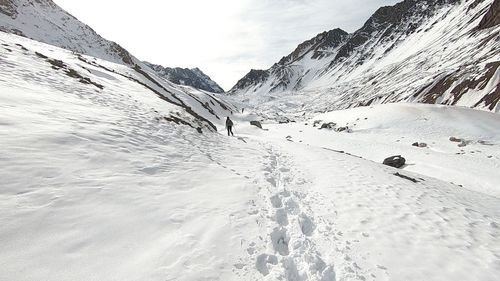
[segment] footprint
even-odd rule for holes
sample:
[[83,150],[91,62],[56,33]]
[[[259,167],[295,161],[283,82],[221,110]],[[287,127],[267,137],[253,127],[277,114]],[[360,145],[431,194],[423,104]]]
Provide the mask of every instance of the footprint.
[[311,236],[313,233],[315,229],[315,225],[313,221],[306,215],[303,213],[298,217],[300,227],[303,234],[307,236]]
[[270,200],[274,208],[282,208],[283,206],[283,204],[280,197],[277,195],[275,195],[271,197]]
[[262,254],[257,257],[255,267],[256,265],[256,268],[262,275],[267,276],[269,273],[269,269],[268,264],[274,265],[278,265],[278,261],[277,257],[273,255]]
[[275,217],[277,223],[282,226],[286,226],[289,224],[288,217],[286,210],[282,209],[278,209],[276,212]]
[[290,239],[287,235],[286,229],[282,228],[275,228],[271,234],[271,239],[273,246],[274,250],[280,254],[280,255],[285,256],[289,255],[289,251],[288,244]]

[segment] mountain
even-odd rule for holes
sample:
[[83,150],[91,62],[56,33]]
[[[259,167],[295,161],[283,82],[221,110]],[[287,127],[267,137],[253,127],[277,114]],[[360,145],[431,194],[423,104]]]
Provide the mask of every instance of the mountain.
[[[317,110],[328,107],[329,93],[304,92],[300,95],[289,95],[278,91],[261,96],[244,95],[248,102],[240,100],[242,107],[268,97],[255,113],[251,108],[236,115],[234,106],[225,102],[242,96],[219,95],[172,83],[129,54],[130,64],[102,38],[72,36],[84,24],[46,28],[47,33],[37,33],[47,18],[33,18],[15,13],[37,7],[31,12],[60,15],[60,9],[46,1],[0,1],[3,31],[0,39],[0,280],[119,280],[178,281],[207,280],[378,281],[382,280],[429,281],[456,280],[464,281],[497,280],[500,275],[500,173],[500,114],[446,105],[403,103],[373,105],[320,114],[309,120],[280,124],[263,121],[261,129],[250,124],[267,112],[283,113],[282,109]],[[325,69],[351,37],[340,29],[317,37],[280,61],[283,72],[290,65],[321,61]],[[478,18],[474,37],[493,30],[497,15],[486,11],[483,19]],[[215,132],[227,115],[234,119],[236,138]],[[398,169],[381,164],[391,154],[406,157],[406,165]],[[314,75],[300,85],[282,75],[285,85],[300,88],[317,81]],[[265,71],[253,71],[247,81],[269,79]],[[44,43],[40,40],[80,48],[84,53]],[[23,20],[6,24],[12,16]],[[27,38],[31,33],[41,41]]]
[[[71,51],[80,61],[106,71],[110,71],[135,82],[141,87],[145,88],[151,94],[158,97],[174,106],[172,112],[165,112],[167,119],[196,129],[207,128],[215,131],[218,122],[222,125],[222,116],[229,116],[233,110],[229,105],[215,97],[191,87],[180,87],[167,81],[119,45],[103,38],[91,28],[62,9],[50,0],[0,0],[0,31],[10,33]],[[94,81],[95,79],[79,72],[74,68],[67,68],[62,65],[68,65],[64,57],[53,57],[49,54],[40,51],[37,58],[52,63],[56,63],[55,69],[63,69],[70,75],[81,77],[81,81]],[[114,63],[110,67],[107,63]]]
[[339,29],[323,33],[301,44],[295,51],[267,70],[252,70],[229,91],[236,99],[248,101],[262,108],[278,108],[296,116],[325,111],[379,103],[406,102],[434,103],[463,106],[499,112],[500,91],[499,82],[500,51],[499,0],[406,0],[393,6],[383,7],[376,11],[360,29],[350,35]]
[[0,3],[1,10],[0,15],[0,31],[9,32],[41,42],[83,54],[118,63],[133,64],[139,62],[128,51],[116,43],[106,40],[96,33],[92,28],[81,22],[76,18],[62,9],[51,0],[1,0]]
[[[1,9],[0,16],[0,31],[8,32],[76,52],[109,61],[131,65],[142,63],[121,46],[102,37],[90,27],[62,9],[51,0],[0,0]],[[198,68],[190,70],[177,68],[173,69],[154,65],[155,70],[159,70],[159,75],[176,84],[191,86],[198,89],[216,93],[225,92]],[[170,75],[164,75],[167,71]]]
[[145,62],[145,64],[158,73],[158,75],[176,84],[190,86],[202,90],[214,93],[224,93],[223,89],[207,75],[198,68],[189,69],[187,68],[172,68]]

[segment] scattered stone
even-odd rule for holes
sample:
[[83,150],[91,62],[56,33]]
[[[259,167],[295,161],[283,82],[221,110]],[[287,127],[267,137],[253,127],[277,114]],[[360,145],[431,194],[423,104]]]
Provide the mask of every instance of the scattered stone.
[[350,133],[353,131],[347,126],[343,127],[339,127],[334,130],[337,132],[345,132]]
[[412,144],[412,146],[419,147],[419,148],[423,148],[427,147],[427,144],[426,143],[422,143],[416,142]]
[[483,140],[479,140],[478,143],[482,145],[493,146],[493,144]]
[[313,122],[313,127],[317,127],[321,122],[322,124],[322,120],[317,120]]
[[385,159],[383,162],[384,165],[390,166],[396,168],[400,168],[404,166],[406,161],[406,159],[402,157],[400,156],[402,155],[396,155],[398,156],[393,156]]
[[399,173],[394,173],[393,175],[397,176],[404,179],[414,182],[414,183],[418,183],[420,181],[414,178],[408,177],[410,176],[403,175]]
[[326,123],[322,124],[320,128],[318,129],[334,129],[336,125],[336,123],[330,122],[331,123]]
[[251,121],[250,124],[259,128],[262,129],[262,126],[260,122],[258,121]]

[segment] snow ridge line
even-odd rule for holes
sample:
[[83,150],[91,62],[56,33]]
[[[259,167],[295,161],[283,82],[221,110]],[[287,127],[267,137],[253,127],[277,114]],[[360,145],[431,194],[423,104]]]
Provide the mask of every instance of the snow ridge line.
[[319,253],[315,242],[316,230],[314,215],[302,199],[306,197],[306,195],[293,189],[293,182],[306,183],[305,179],[299,178],[293,181],[294,173],[287,157],[270,147],[266,149],[270,153],[267,157],[269,162],[265,169],[267,181],[269,185],[261,190],[263,197],[267,199],[268,227],[268,252],[257,256],[255,264],[256,268],[266,279],[273,280],[277,278],[294,281],[299,280],[337,280],[333,264],[327,264]]

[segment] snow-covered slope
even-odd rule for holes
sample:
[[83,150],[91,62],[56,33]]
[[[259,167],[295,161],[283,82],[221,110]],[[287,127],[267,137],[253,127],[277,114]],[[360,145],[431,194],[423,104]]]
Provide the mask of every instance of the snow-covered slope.
[[[437,178],[447,182],[452,182],[465,188],[500,198],[500,158],[500,118],[498,114],[465,108],[419,104],[397,103],[362,107],[325,113],[303,123],[274,124],[264,125],[270,131],[270,135],[283,140],[287,138],[291,141],[319,147],[323,147],[356,155],[377,162],[394,155],[401,155],[407,159],[406,170]],[[335,128],[320,129],[322,124],[335,123]],[[349,133],[335,131],[335,129],[348,127]],[[425,147],[414,147],[414,143],[425,144]],[[449,140],[456,137],[455,141]]]
[[204,73],[198,68],[191,69],[185,68],[175,68],[165,67],[145,62],[150,68],[156,71],[159,76],[164,78],[176,84],[190,86],[202,90],[214,93],[224,93],[224,90],[214,81],[210,77]]
[[9,32],[27,37],[34,40],[56,46],[82,54],[88,55],[117,63],[133,64],[138,61],[127,51],[119,45],[103,38],[92,29],[62,9],[51,0],[2,0],[0,3],[1,10],[0,15],[0,31]]
[[262,107],[279,108],[297,116],[306,113],[380,103],[401,102],[401,101],[445,104],[471,107],[498,112],[500,96],[500,26],[496,17],[499,13],[499,0],[406,0],[394,6],[381,8],[356,32],[349,34],[337,29],[320,35],[302,44],[290,55],[266,71],[252,71],[237,84],[230,92],[239,99]]
[[[179,92],[190,88],[170,88],[167,82],[154,82],[130,67],[84,56],[12,35],[0,33],[0,281],[62,280],[270,280],[430,280],[495,281],[500,273],[500,200],[485,189],[475,192],[451,183],[411,172],[409,168],[398,170],[370,161],[333,151],[338,135],[302,125],[305,134],[283,125],[269,126],[269,132],[238,122],[249,116],[235,116],[237,138],[229,138],[212,132],[208,123],[195,117],[180,102],[196,104],[194,99],[208,96]],[[459,137],[478,137],[493,142],[487,151],[495,157],[486,164],[499,167],[498,134],[489,127],[499,119],[496,114],[478,115],[483,129],[464,117],[459,123],[472,135],[452,131]],[[383,128],[387,138],[398,139],[405,124],[411,123],[412,115],[396,108],[396,118],[387,114],[378,122],[371,118],[386,109],[366,113],[371,123],[358,125],[369,134],[385,121],[396,121],[397,126]],[[299,138],[306,135],[325,142],[323,148],[313,142],[300,144]],[[217,99],[207,101],[217,114],[227,113]],[[195,112],[218,123],[217,118],[200,106]],[[411,164],[424,150],[419,150],[407,158]],[[463,116],[461,111],[452,111],[451,120]],[[292,142],[280,136],[289,132],[293,134]],[[351,144],[364,138],[355,132]],[[430,143],[432,151],[446,145]],[[154,91],[175,102],[162,101]],[[385,147],[375,142],[370,151]],[[471,144],[465,151],[473,148],[479,150],[480,144]],[[339,116],[329,115],[324,117],[335,121]],[[203,127],[203,135],[191,127]],[[349,118],[366,115],[358,111]],[[429,124],[445,124],[442,119]],[[493,172],[486,182],[496,179]],[[478,177],[471,169],[470,178]],[[440,109],[421,110],[434,113]]]
[[[142,63],[125,49],[119,45],[104,38],[97,34],[93,29],[62,9],[51,0],[2,0],[0,3],[0,31],[12,33],[72,51],[109,61],[133,66],[137,64],[144,68],[154,65]],[[218,93],[224,92],[222,89],[199,69],[194,69],[188,72],[178,73],[179,71],[172,73],[178,75],[164,75],[164,70],[158,71],[158,75],[176,84],[192,86],[197,89]],[[160,70],[155,66],[155,70]],[[183,78],[186,83],[182,83]]]
[[[497,114],[437,106],[395,105],[375,106],[325,114],[308,123],[264,124],[264,130],[247,124],[261,113],[247,110],[241,115],[218,95],[171,83],[140,62],[127,65],[119,56],[102,59],[80,54],[0,31],[0,281],[65,280],[211,280],[321,280],[496,281],[500,273],[500,209],[498,168],[500,161],[499,119]],[[351,126],[351,134],[316,129],[312,122],[317,119]],[[400,153],[408,159],[408,166],[398,170],[380,164],[382,157]],[[229,138],[215,132],[214,128],[224,126],[224,116],[233,116],[237,138]],[[266,103],[260,109],[278,111],[281,105],[296,109],[301,101]],[[336,46],[333,39],[331,45],[313,43],[319,54]],[[0,0],[2,11],[16,12],[9,0]],[[464,147],[449,141],[448,136],[463,138]],[[412,141],[427,142],[428,148],[411,147]],[[325,99],[306,105],[319,108]],[[47,1],[36,0],[34,5],[46,5]],[[300,59],[300,51],[292,59]]]
[[[211,94],[199,91],[189,87],[178,86],[156,76],[154,72],[148,68],[142,68],[139,64],[132,67],[74,53],[55,47],[6,33],[0,32],[1,47],[0,56],[3,77],[2,81],[12,86],[16,86],[25,79],[31,81],[30,85],[38,87],[44,86],[54,90],[70,92],[74,91],[111,92],[136,100],[137,95],[150,95],[150,104],[152,109],[161,106],[170,109],[162,111],[164,115],[158,117],[171,122],[188,124],[193,128],[202,132],[206,130],[216,130],[218,126],[223,128],[224,117],[232,115],[233,107]],[[102,98],[104,104],[112,103],[112,101],[106,101]]]

